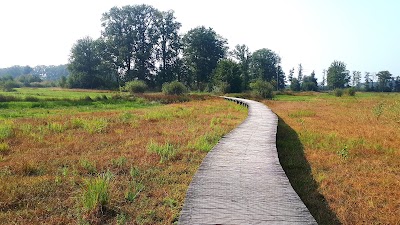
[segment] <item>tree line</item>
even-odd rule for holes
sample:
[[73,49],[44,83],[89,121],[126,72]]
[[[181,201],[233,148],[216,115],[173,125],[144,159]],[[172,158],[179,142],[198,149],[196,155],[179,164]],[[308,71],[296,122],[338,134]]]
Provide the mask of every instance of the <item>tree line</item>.
[[391,92],[400,92],[400,76],[395,77],[388,71],[382,71],[375,73],[365,72],[364,78],[364,82],[362,82],[362,75],[361,71],[348,71],[344,62],[335,60],[331,64],[328,69],[323,71],[322,81],[318,84],[314,71],[308,76],[303,74],[303,69],[301,64],[299,63],[297,79],[294,75],[295,68],[292,68],[289,72],[288,79],[290,84],[289,88],[293,91],[309,91],[330,90],[348,88],[352,88],[356,90],[368,91]]
[[210,28],[202,26],[191,29],[183,35],[179,34],[181,23],[176,20],[173,11],[160,11],[152,6],[144,5],[131,5],[112,8],[102,16],[101,22],[102,28],[101,37],[97,39],[86,37],[77,41],[72,48],[68,68],[70,73],[66,85],[73,88],[114,88],[121,87],[127,82],[135,80],[143,81],[154,90],[160,90],[163,84],[174,81],[179,81],[192,90],[207,91],[240,92],[250,89],[250,83],[260,80],[268,82],[276,89],[285,87],[285,75],[281,66],[281,59],[278,54],[267,48],[259,49],[252,53],[246,45],[237,45],[233,50],[229,50],[227,40]]
[[0,83],[8,82],[10,87],[14,78],[21,86],[31,86],[47,80],[53,81],[57,80],[60,87],[77,88],[102,89],[115,89],[123,87],[129,81],[140,81],[153,90],[161,90],[163,84],[177,81],[183,84],[190,90],[224,92],[243,92],[252,89],[268,89],[275,90],[288,88],[294,91],[314,91],[350,88],[367,91],[400,91],[400,76],[395,77],[388,71],[381,71],[377,73],[366,72],[364,83],[360,71],[348,71],[344,62],[334,61],[323,73],[322,81],[318,83],[314,70],[308,75],[304,74],[302,64],[298,65],[296,76],[294,68],[290,69],[287,79],[282,69],[280,56],[268,48],[259,49],[253,52],[244,44],[235,46],[231,51],[228,47],[228,41],[212,29],[201,26],[193,28],[183,35],[180,34],[181,23],[177,21],[172,10],[166,11],[161,11],[149,5],[142,4],[119,7],[114,7],[102,15],[101,23],[102,29],[100,38],[96,39],[85,37],[76,41],[72,47],[68,65],[50,66],[37,66],[32,68],[28,66],[16,66],[8,68],[0,69]]

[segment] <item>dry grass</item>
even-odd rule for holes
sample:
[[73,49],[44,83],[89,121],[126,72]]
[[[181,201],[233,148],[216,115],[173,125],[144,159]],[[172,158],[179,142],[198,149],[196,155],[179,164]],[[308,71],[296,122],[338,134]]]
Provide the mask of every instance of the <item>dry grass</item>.
[[[246,117],[246,109],[235,104],[218,98],[207,98],[207,100],[190,102],[130,110],[117,110],[86,112],[75,112],[67,115],[51,113],[51,108],[48,118],[23,118],[7,120],[4,136],[0,142],[7,146],[0,153],[0,223],[11,224],[64,224],[89,222],[93,224],[109,223],[114,224],[169,224],[177,220],[181,209],[186,191],[191,179],[207,152],[196,149],[192,143],[206,135],[218,137],[232,129]],[[89,184],[93,186],[101,182],[95,179],[105,173],[110,177],[108,186],[100,188],[108,191],[101,202],[92,209],[88,209],[87,205],[96,205],[85,203],[84,197]],[[174,155],[160,160],[160,155],[148,151],[147,146],[152,142],[161,145],[167,143],[174,147]],[[95,198],[95,194],[91,192],[89,198]],[[10,125],[12,132],[8,133]]]
[[[304,155],[311,168],[312,182],[316,182],[317,192],[310,190],[297,190],[310,209],[321,203],[314,203],[307,195],[315,196],[318,192],[322,194],[321,201],[325,200],[342,224],[400,224],[400,123],[400,95],[362,95],[358,97],[343,97],[339,98],[315,95],[303,101],[266,101],[265,103],[279,116],[281,121],[279,129],[286,129],[281,126],[287,125],[296,132],[301,145],[293,145],[280,153],[286,164],[286,172],[295,171],[290,166],[290,152],[296,152],[296,148],[304,148]],[[316,208],[313,212],[315,218],[321,216]],[[322,223],[329,224],[325,219],[316,219]],[[286,145],[289,146],[293,139],[288,139]]]

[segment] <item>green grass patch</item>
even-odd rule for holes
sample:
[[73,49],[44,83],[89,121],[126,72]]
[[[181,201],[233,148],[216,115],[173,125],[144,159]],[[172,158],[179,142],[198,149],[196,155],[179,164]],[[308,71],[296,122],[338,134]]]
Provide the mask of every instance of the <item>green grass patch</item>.
[[101,211],[103,207],[109,203],[110,198],[109,191],[109,187],[112,176],[110,172],[103,174],[99,175],[95,178],[88,179],[85,184],[85,188],[82,194],[81,202],[85,210],[89,212],[96,212]]
[[189,144],[188,147],[194,149],[206,152],[209,152],[218,142],[221,137],[221,135],[217,133],[208,133],[200,137],[195,141],[194,142]]
[[0,122],[0,140],[4,140],[12,136],[13,134],[13,124],[10,122]]
[[163,144],[159,144],[152,141],[150,141],[147,146],[147,150],[151,153],[155,153],[160,156],[160,162],[162,163],[166,161],[171,160],[177,153],[179,149],[177,147],[172,144],[167,142]]
[[306,110],[299,110],[297,111],[288,113],[289,117],[293,118],[308,117],[312,117],[316,115],[316,113],[312,111]]

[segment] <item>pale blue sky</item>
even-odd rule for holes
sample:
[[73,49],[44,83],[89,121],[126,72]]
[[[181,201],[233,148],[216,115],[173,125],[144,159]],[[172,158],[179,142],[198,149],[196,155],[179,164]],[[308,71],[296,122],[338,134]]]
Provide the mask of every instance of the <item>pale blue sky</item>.
[[228,39],[229,45],[244,44],[249,45],[251,52],[261,48],[268,48],[278,53],[282,58],[282,64],[286,74],[292,66],[296,68],[301,62],[307,75],[314,69],[318,77],[322,77],[322,70],[327,69],[333,60],[340,60],[345,62],[350,70],[377,72],[381,70],[388,70],[395,76],[400,75],[400,25],[400,0],[370,0],[366,1],[356,0],[285,0],[265,1],[255,0],[239,1],[204,0],[200,1],[158,0],[104,0],[100,1],[78,0],[34,0],[0,1],[0,68],[14,65],[67,64],[70,49],[77,39],[87,36],[95,38],[99,37],[101,28],[100,15],[114,6],[121,6],[129,4],[149,4],[161,10],[173,9],[178,21],[182,23],[181,33],[200,25],[213,28],[216,32]]

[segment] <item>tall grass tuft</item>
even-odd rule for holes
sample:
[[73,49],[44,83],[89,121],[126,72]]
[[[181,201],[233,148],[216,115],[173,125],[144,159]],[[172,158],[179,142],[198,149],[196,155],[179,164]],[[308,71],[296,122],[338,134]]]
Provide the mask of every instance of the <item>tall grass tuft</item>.
[[84,129],[85,130],[91,134],[100,133],[105,133],[106,129],[108,126],[108,122],[106,119],[100,118],[101,119],[85,120],[84,121],[83,127]]
[[167,142],[165,144],[161,144],[161,145],[152,141],[149,142],[147,146],[147,150],[152,153],[155,153],[160,156],[160,162],[162,163],[171,159],[177,154],[178,150],[178,148],[171,144]]
[[107,172],[107,173],[99,175],[97,177],[87,180],[85,186],[85,190],[83,191],[82,198],[82,204],[85,210],[90,212],[94,212],[95,213],[102,210],[103,207],[109,203],[110,198],[109,191],[109,187],[112,176],[111,172]]

